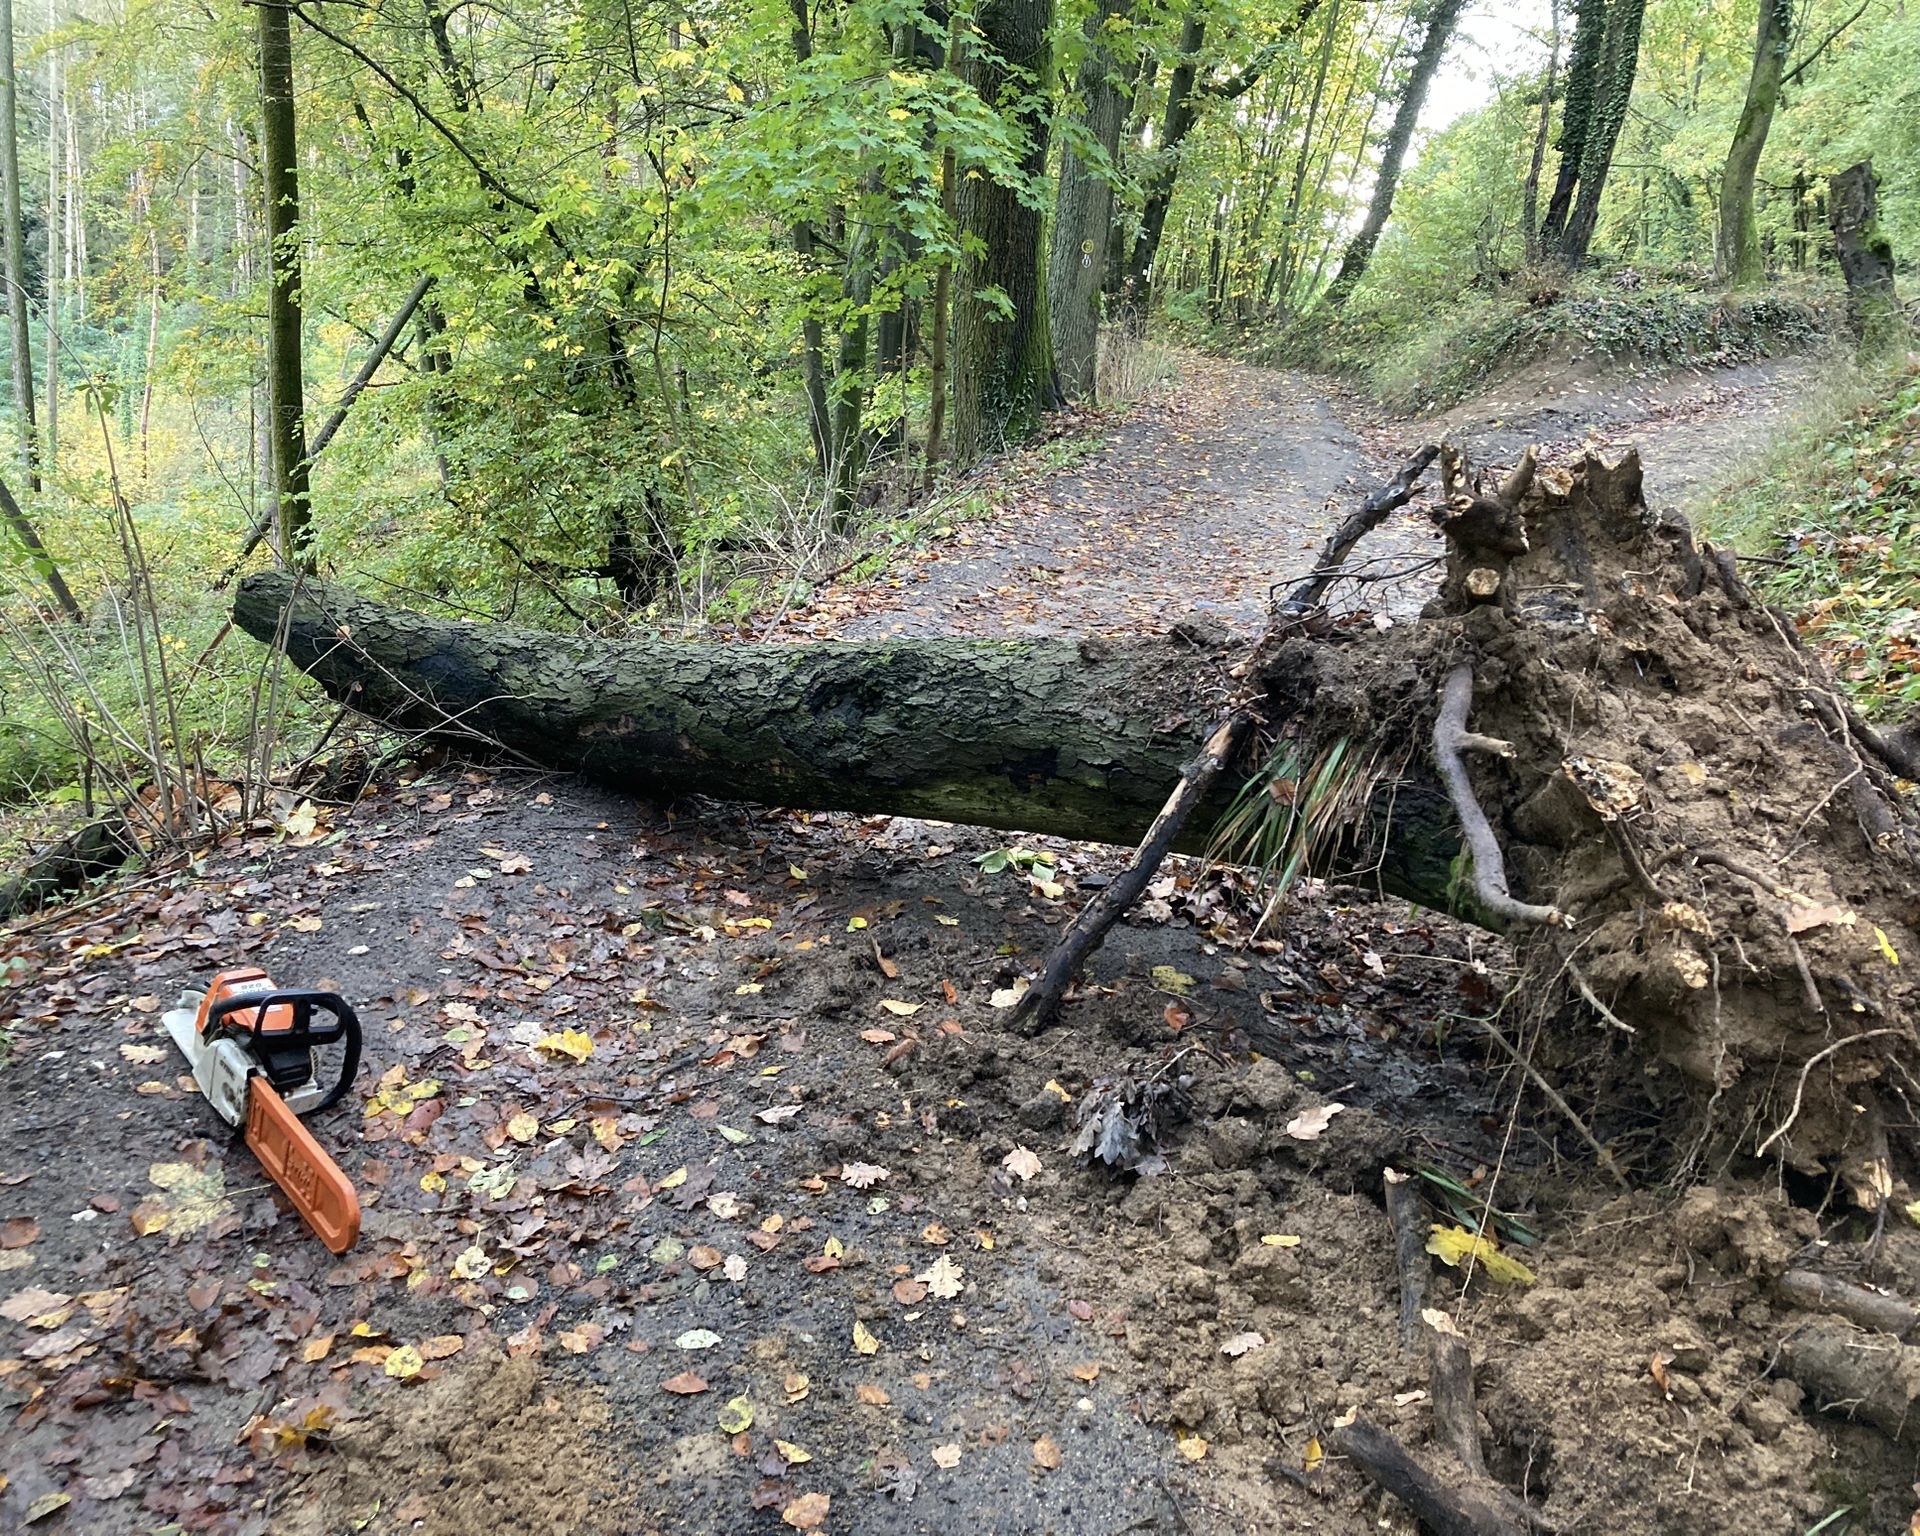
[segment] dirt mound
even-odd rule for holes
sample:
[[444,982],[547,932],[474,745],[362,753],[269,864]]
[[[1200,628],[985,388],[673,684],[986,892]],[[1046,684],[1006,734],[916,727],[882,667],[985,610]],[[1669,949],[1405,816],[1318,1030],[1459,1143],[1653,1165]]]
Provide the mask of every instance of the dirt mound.
[[333,1432],[330,1451],[313,1456],[310,1471],[281,1499],[281,1513],[269,1527],[274,1536],[323,1536],[349,1529],[375,1536],[404,1532],[417,1536],[553,1536],[607,1536],[629,1529],[616,1458],[604,1437],[612,1418],[602,1395],[556,1379],[534,1359],[510,1359],[495,1353],[482,1355]]

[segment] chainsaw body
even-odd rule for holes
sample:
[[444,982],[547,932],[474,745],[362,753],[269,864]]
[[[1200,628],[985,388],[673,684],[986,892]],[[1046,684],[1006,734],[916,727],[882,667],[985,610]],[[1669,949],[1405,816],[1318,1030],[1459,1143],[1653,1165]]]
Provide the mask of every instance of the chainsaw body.
[[[205,992],[183,992],[177,1007],[163,1015],[164,1026],[189,1063],[201,1093],[226,1122],[243,1130],[246,1143],[330,1251],[341,1254],[357,1239],[360,1216],[358,1199],[348,1179],[300,1121],[300,1116],[330,1107],[346,1093],[358,1071],[361,1038],[357,1015],[336,993],[278,988],[262,969],[239,969],[220,973]],[[339,1072],[331,1084],[321,1081],[318,1048],[337,1043],[344,1047]]]

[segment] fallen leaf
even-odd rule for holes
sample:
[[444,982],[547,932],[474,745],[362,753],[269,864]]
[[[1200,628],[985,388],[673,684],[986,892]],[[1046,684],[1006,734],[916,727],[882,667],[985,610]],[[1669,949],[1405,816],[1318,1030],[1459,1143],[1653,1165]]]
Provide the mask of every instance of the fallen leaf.
[[64,1492],[51,1492],[37,1497],[27,1506],[24,1516],[24,1523],[30,1524],[36,1523],[71,1503],[71,1495]]
[[708,1388],[708,1382],[691,1371],[684,1371],[661,1382],[662,1390],[677,1395],[693,1395],[705,1392]]
[[460,1254],[452,1266],[451,1273],[455,1278],[463,1280],[476,1280],[488,1275],[493,1262],[479,1245],[471,1245]]
[[418,1376],[423,1368],[424,1361],[418,1350],[412,1346],[403,1346],[390,1351],[383,1364],[384,1374],[392,1378],[408,1380]]
[[535,1049],[546,1054],[571,1058],[577,1063],[585,1062],[593,1054],[594,1046],[592,1039],[581,1030],[568,1029],[556,1034],[546,1035],[535,1042]]
[[812,1455],[796,1444],[776,1438],[773,1443],[776,1451],[789,1466],[803,1464],[813,1460]]
[[1048,1436],[1043,1435],[1032,1444],[1032,1458],[1035,1463],[1046,1470],[1056,1470],[1062,1465],[1062,1451],[1058,1444]]
[[1002,1166],[1023,1182],[1029,1181],[1041,1171],[1041,1164],[1037,1154],[1024,1146],[1018,1146],[1002,1160]]
[[430,1337],[422,1341],[417,1347],[423,1359],[430,1361],[448,1358],[457,1353],[464,1347],[465,1339],[459,1334],[446,1334]]
[[794,1529],[806,1531],[817,1529],[824,1523],[830,1507],[830,1495],[819,1492],[810,1492],[794,1500],[783,1508],[781,1516],[783,1523]]
[[1180,1453],[1186,1460],[1196,1462],[1204,1458],[1209,1452],[1209,1442],[1197,1435],[1183,1435],[1177,1439],[1177,1446]]
[[709,1329],[702,1328],[685,1331],[675,1338],[675,1346],[683,1350],[704,1350],[716,1346],[722,1342],[720,1335]]
[[127,1043],[119,1046],[119,1053],[127,1062],[137,1065],[155,1065],[166,1059],[169,1054],[167,1049],[159,1046]]
[[1287,1135],[1297,1140],[1306,1141],[1316,1140],[1324,1133],[1334,1116],[1344,1111],[1346,1106],[1338,1102],[1329,1102],[1301,1112],[1288,1122],[1285,1129]]
[[856,1400],[863,1405],[881,1407],[890,1406],[891,1400],[889,1395],[884,1389],[869,1383],[856,1384],[855,1392]]
[[1302,1239],[1299,1235],[1291,1234],[1263,1234],[1260,1239],[1261,1245],[1288,1248],[1295,1247],[1301,1245]]
[[754,1118],[768,1124],[778,1124],[790,1119],[799,1113],[803,1106],[797,1103],[793,1104],[774,1106],[755,1112]]
[[0,1249],[19,1249],[31,1244],[41,1235],[41,1229],[37,1221],[29,1217],[14,1217],[0,1223]]
[[590,1353],[601,1345],[605,1338],[605,1330],[600,1324],[585,1322],[575,1328],[561,1331],[557,1337],[563,1349],[570,1354],[583,1355]]
[[1196,984],[1195,978],[1169,965],[1157,965],[1151,969],[1151,978],[1155,986],[1163,990],[1183,995],[1190,991]]
[[1659,1351],[1652,1356],[1649,1363],[1649,1373],[1666,1400],[1671,1401],[1673,1396],[1668,1367],[1676,1357],[1668,1351]]
[[964,1288],[964,1270],[949,1255],[941,1254],[930,1267],[914,1277],[916,1281],[924,1284],[928,1293],[940,1300],[950,1300],[959,1296]]
[[717,1412],[717,1426],[728,1435],[741,1434],[750,1429],[754,1422],[754,1409],[750,1398],[742,1394],[729,1400]]
[[1101,1370],[1101,1365],[1097,1362],[1085,1362],[1071,1367],[1069,1373],[1074,1379],[1090,1384],[1097,1380]]
[[853,1326],[852,1338],[854,1347],[859,1354],[872,1356],[877,1353],[881,1346],[881,1342],[867,1327],[862,1321],[856,1319]]
[[783,1389],[788,1405],[794,1405],[804,1400],[809,1396],[811,1386],[809,1377],[804,1373],[787,1373],[783,1380]]
[[1500,1252],[1492,1241],[1458,1226],[1447,1227],[1437,1224],[1432,1227],[1426,1250],[1452,1267],[1459,1267],[1469,1259],[1491,1279],[1503,1284],[1529,1286],[1535,1283],[1535,1276],[1527,1266]]
[[330,1353],[336,1338],[335,1334],[330,1333],[307,1340],[303,1347],[302,1360],[306,1363],[317,1363],[326,1359]]
[[907,1002],[895,999],[880,999],[880,1007],[892,1014],[903,1017],[909,1017],[920,1011],[925,1004]]
[[45,1314],[65,1305],[73,1299],[69,1294],[51,1292],[38,1287],[29,1287],[16,1293],[0,1304],[0,1316],[15,1322],[24,1322],[31,1318]]
[[723,1276],[730,1282],[737,1284],[744,1282],[748,1274],[748,1263],[744,1256],[739,1254],[727,1255],[722,1268]]
[[996,1009],[1004,1009],[1014,1007],[1026,993],[1030,983],[1023,977],[1009,987],[994,990],[989,996],[989,1005]]
[[539,1133],[539,1121],[537,1116],[522,1110],[510,1117],[506,1123],[506,1134],[517,1142],[523,1144],[531,1143]]
[[1303,1470],[1309,1474],[1317,1473],[1324,1464],[1324,1451],[1318,1436],[1311,1436],[1306,1445],[1303,1460]]
[[917,1306],[926,1299],[928,1292],[927,1285],[916,1279],[902,1278],[894,1282],[891,1288],[891,1294],[896,1303],[903,1306]]
[[1263,1335],[1256,1331],[1246,1331],[1232,1336],[1223,1342],[1220,1348],[1220,1353],[1231,1358],[1237,1358],[1265,1345],[1266,1341]]
[[865,1189],[890,1177],[889,1170],[881,1166],[857,1161],[844,1164],[841,1174],[841,1180],[856,1189]]
[[935,1464],[944,1469],[952,1469],[958,1465],[962,1457],[962,1447],[958,1442],[933,1446],[931,1454]]

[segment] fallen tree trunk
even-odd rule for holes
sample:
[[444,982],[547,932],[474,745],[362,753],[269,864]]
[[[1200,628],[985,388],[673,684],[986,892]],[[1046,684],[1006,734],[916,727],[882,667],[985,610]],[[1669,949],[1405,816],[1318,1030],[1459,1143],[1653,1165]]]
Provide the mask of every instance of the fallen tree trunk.
[[[238,626],[269,641],[286,614],[288,654],[339,700],[398,727],[501,748],[626,790],[913,815],[1089,839],[1137,841],[1237,687],[1252,690],[1260,716],[1220,784],[1194,815],[1181,847],[1203,847],[1222,822],[1271,869],[1363,871],[1378,887],[1509,930],[1525,970],[1503,1038],[1540,1040],[1529,1074],[1579,1074],[1620,1125],[1662,1125],[1656,1159],[1742,1151],[1837,1175],[1865,1206],[1893,1187],[1889,1144],[1920,1163],[1911,1113],[1882,1113],[1875,1085],[1920,1054],[1910,980],[1920,948],[1915,815],[1898,783],[1904,760],[1860,722],[1782,617],[1753,600],[1730,558],[1644,506],[1638,457],[1543,468],[1529,454],[1498,483],[1483,483],[1451,449],[1442,454],[1446,573],[1420,621],[1386,628],[1317,623],[1252,657],[1180,632],[1158,643],[955,640],[777,646],[610,643],[428,619],[274,572],[247,579],[235,604]],[[1706,1118],[1691,1128],[1673,1118],[1688,1102]],[[1593,1115],[1595,1146],[1613,1133]]]
[[[235,624],[271,644],[287,609],[286,654],[338,700],[379,721],[472,750],[503,751],[533,764],[574,772],[626,793],[662,796],[697,794],[776,805],[903,815],[1094,841],[1133,843],[1149,826],[1235,684],[1225,675],[1236,656],[1212,635],[1178,629],[1165,640],[1126,644],[1096,640],[916,640],[774,645],[594,641],[529,630],[435,620],[275,570],[246,577],[234,601]],[[1383,887],[1431,905],[1444,904],[1457,837],[1444,799],[1431,782],[1402,788],[1391,849],[1380,865]],[[1200,852],[1240,780],[1234,776],[1193,819],[1182,849]]]

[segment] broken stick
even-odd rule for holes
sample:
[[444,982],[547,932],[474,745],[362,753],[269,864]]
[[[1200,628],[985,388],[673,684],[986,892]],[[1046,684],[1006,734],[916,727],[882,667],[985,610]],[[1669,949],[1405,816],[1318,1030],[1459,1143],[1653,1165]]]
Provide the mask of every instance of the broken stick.
[[[1065,932],[1011,1017],[1015,1029],[1034,1034],[1050,1023],[1075,974],[1113,926],[1146,889],[1195,808],[1206,799],[1253,724],[1258,694],[1242,698],[1217,722],[1201,752],[1186,767],[1123,874],[1084,907]],[[1410,499],[1420,477],[1440,451],[1437,445],[1426,445],[1413,455],[1392,479],[1374,491],[1328,538],[1311,573],[1274,606],[1268,627],[1254,653],[1256,663],[1305,620],[1344,571],[1344,562],[1363,536]],[[1246,669],[1257,676],[1257,664]]]
[[1433,1536],[1525,1536],[1526,1527],[1509,1518],[1478,1490],[1452,1486],[1429,1470],[1389,1434],[1358,1416],[1349,1424],[1331,1431],[1330,1446],[1349,1460],[1374,1483],[1408,1507]]
[[1387,1168],[1384,1173],[1386,1211],[1395,1235],[1395,1255],[1401,1289],[1399,1336],[1403,1351],[1416,1349],[1429,1289],[1431,1267],[1426,1247],[1430,1222],[1418,1185],[1418,1175]]

